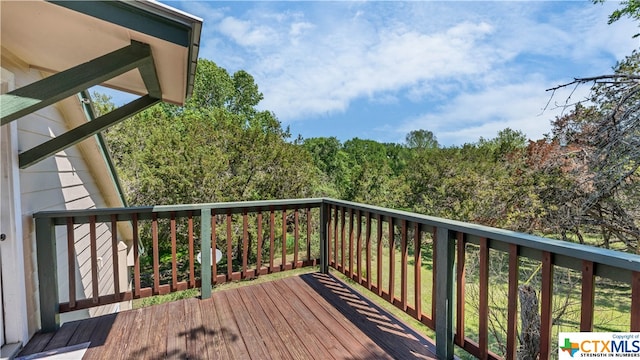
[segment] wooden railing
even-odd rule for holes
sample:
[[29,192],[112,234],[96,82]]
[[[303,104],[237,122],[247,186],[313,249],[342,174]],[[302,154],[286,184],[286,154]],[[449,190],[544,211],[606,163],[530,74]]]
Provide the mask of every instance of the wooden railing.
[[[291,200],[124,208],[42,212],[35,214],[42,328],[45,332],[59,327],[59,314],[84,309],[200,287],[203,299],[210,297],[212,285],[318,264],[320,237],[320,199]],[[131,289],[120,288],[122,261],[118,255],[118,226],[131,226],[130,248],[132,253]],[[86,273],[80,277],[87,278],[82,285],[90,288],[87,298],[76,299],[77,275],[80,253],[86,253],[88,265],[82,266]],[[68,294],[64,294],[68,301],[59,302],[58,285],[61,281],[68,284]],[[104,279],[99,270],[104,266],[105,258],[110,264],[110,279]],[[66,279],[58,279],[58,263],[67,264]],[[220,249],[222,258],[218,264],[211,257],[215,252],[202,249]],[[67,247],[65,252],[56,251],[56,242],[61,242]],[[200,264],[196,261],[199,252]]]
[[[552,312],[554,293],[554,272],[574,271],[581,283],[579,300],[580,316],[578,331],[592,331],[594,327],[594,295],[608,284],[598,288],[595,279],[599,277],[619,282],[630,299],[607,299],[622,303],[630,300],[626,331],[640,331],[640,256],[477,225],[349,202],[325,199],[323,205],[327,218],[328,264],[435,331],[437,355],[442,359],[453,359],[454,344],[479,359],[498,359],[502,357],[489,350],[490,328],[490,309],[489,292],[495,290],[499,283],[506,283],[504,327],[506,331],[505,359],[515,359],[519,345],[518,332],[518,304],[521,264],[538,264],[535,272],[540,279],[539,295],[540,301],[540,359],[549,359],[552,348]],[[466,274],[470,269],[477,273],[477,301],[471,310],[469,298],[465,293],[467,287]],[[504,279],[497,279],[489,275],[492,258],[505,264]],[[464,321],[477,316],[477,328],[472,337],[464,331],[468,328]],[[477,268],[468,269],[466,256],[477,256]],[[465,311],[472,311],[472,316],[465,316]],[[506,258],[498,256],[506,253]]]
[[[626,292],[630,310],[627,331],[640,331],[640,256],[482,226],[332,199],[293,200],[51,212],[35,213],[42,325],[43,331],[56,329],[58,313],[200,286],[202,298],[210,297],[211,285],[319,263],[323,273],[331,266],[435,331],[437,356],[443,359],[453,359],[454,344],[481,360],[502,358],[490,350],[490,322],[501,318],[490,318],[490,292],[504,282],[505,359],[514,359],[518,346],[518,285],[528,284],[533,276],[522,282],[521,271],[531,268],[540,281],[537,286],[540,302],[540,359],[549,359],[552,350],[554,285],[559,286],[553,272],[573,271],[580,282],[578,331],[594,330],[594,295],[609,285],[600,285],[596,280],[601,278],[619,282]],[[68,302],[59,303],[56,269],[56,227],[65,233],[59,237],[72,249],[79,226],[89,226],[91,274],[94,281],[98,265],[96,225],[102,223],[114,229],[120,222],[133,226],[133,287],[131,291],[116,290],[110,294],[101,294],[95,280],[90,299],[76,299],[70,290]],[[151,245],[143,250],[152,260],[149,284],[145,284],[139,251],[142,237]],[[170,239],[171,249],[166,279],[162,280],[161,238]],[[224,259],[217,266],[205,250],[198,266],[194,260],[197,250],[220,247]],[[188,253],[186,271],[178,272],[180,240]],[[490,273],[490,264],[504,264],[503,280]],[[469,332],[469,318],[477,316],[477,329]],[[76,255],[70,250],[66,254],[70,270]],[[467,291],[472,284],[477,291],[472,302]],[[75,284],[74,274],[69,270],[69,284]],[[115,252],[112,258],[114,269],[118,268]],[[470,258],[477,259],[477,264],[469,265]],[[112,250],[116,242],[115,234],[111,241]],[[288,239],[293,242],[287,250]],[[199,240],[193,234],[199,231]]]

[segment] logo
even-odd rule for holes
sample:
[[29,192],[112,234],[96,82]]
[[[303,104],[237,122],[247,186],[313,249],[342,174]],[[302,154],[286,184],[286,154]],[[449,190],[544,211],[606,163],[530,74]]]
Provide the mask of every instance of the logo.
[[558,356],[559,360],[566,360],[580,358],[598,358],[611,359],[630,358],[640,360],[640,332],[620,333],[598,333],[594,332],[566,333],[560,332],[558,339]]
[[577,343],[571,342],[569,338],[564,338],[564,346],[560,346],[560,350],[569,353],[571,357],[575,357],[573,355],[579,351],[579,343]]

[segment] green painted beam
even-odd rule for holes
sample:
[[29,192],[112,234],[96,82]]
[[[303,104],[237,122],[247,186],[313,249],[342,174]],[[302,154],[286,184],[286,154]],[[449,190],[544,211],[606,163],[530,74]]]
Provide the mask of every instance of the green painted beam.
[[[0,96],[0,111],[1,125],[3,125],[75,94],[90,87],[104,82],[128,71],[141,67],[148,68],[149,64],[154,65],[150,45],[132,41],[131,45],[125,47],[85,63],[20,88]],[[146,75],[145,84],[152,81],[148,70],[145,70]]]
[[161,101],[148,95],[146,95],[125,105],[65,133],[31,149],[19,154],[19,167],[23,169],[32,165],[93,135],[119,122],[124,120],[149,107]]
[[41,324],[41,331],[48,332],[56,331],[60,327],[59,306],[58,281],[57,276],[56,240],[55,227],[52,219],[43,219],[35,219],[37,261]]
[[453,315],[454,296],[453,291],[453,284],[454,274],[453,270],[455,249],[455,236],[453,232],[446,228],[438,227],[435,240],[435,258],[437,259],[434,271],[436,275],[435,283],[436,291],[435,299],[436,311],[433,315],[435,323],[436,341],[436,354],[439,359],[446,360],[450,360],[454,358],[454,338]]
[[212,258],[212,250],[211,246],[212,228],[211,224],[212,216],[211,208],[202,208],[201,213],[201,248],[201,299],[207,299],[211,297],[212,289],[212,262],[216,260]]
[[162,92],[155,65],[152,56],[144,64],[139,67],[139,71],[144,83],[148,93],[152,98],[161,99],[162,97]]
[[154,12],[147,6],[147,9],[142,9],[138,6],[126,2],[114,1],[67,1],[49,1],[52,3],[99,19],[173,43],[185,47],[189,46],[191,42],[191,34],[192,30],[191,25],[177,19],[171,19]]

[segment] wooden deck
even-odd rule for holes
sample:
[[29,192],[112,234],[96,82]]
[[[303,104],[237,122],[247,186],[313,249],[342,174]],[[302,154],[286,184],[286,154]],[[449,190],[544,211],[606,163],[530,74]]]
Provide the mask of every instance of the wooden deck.
[[55,333],[37,334],[25,347],[19,356],[28,355],[59,348],[90,342],[83,359],[312,359],[400,359],[435,358],[435,348],[432,343],[330,275],[314,273],[214,293],[208,300],[188,299],[65,324]]

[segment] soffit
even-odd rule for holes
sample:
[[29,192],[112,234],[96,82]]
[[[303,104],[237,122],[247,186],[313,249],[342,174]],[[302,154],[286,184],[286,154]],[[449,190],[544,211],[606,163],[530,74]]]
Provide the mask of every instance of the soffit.
[[[130,45],[132,40],[150,44],[162,92],[162,100],[170,103],[183,104],[186,98],[189,77],[190,61],[189,47],[172,42],[73,10],[52,3],[41,1],[0,1],[0,23],[2,28],[0,42],[2,46],[33,68],[51,73],[60,72],[102,56],[113,51]],[[135,69],[104,82],[104,86],[140,95],[148,94],[139,71]]]

